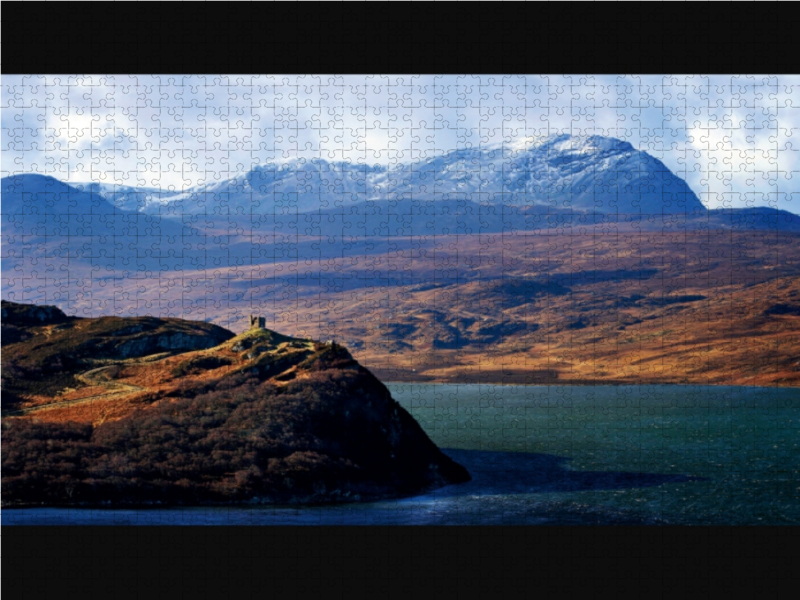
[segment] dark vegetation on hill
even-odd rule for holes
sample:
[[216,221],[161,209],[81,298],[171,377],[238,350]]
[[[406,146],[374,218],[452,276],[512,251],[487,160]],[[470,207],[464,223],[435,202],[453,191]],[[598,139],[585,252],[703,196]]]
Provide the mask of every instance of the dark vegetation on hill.
[[[89,359],[110,361],[103,375],[120,390],[94,401],[116,405],[117,417],[99,422],[73,420],[54,396],[52,404],[8,412],[2,420],[2,505],[110,505],[240,503],[326,503],[398,497],[469,480],[468,472],[441,452],[406,410],[394,401],[384,385],[351,357],[345,347],[286,337],[268,330],[254,330],[238,336],[212,325],[172,319],[128,318],[75,319],[49,308],[40,320],[38,308],[3,302],[3,404],[9,394],[19,403],[28,400],[30,390],[58,387],[63,374],[45,365],[59,359],[63,370],[73,368],[76,381],[94,371]],[[75,339],[69,345],[52,326],[71,325]],[[15,379],[36,371],[39,382]],[[6,326],[15,328],[15,337],[6,338]],[[199,350],[183,350],[188,343]],[[162,339],[184,341],[167,344]],[[65,418],[52,417],[61,410]]]
[[267,502],[286,503],[361,500],[404,495],[450,483],[469,480],[464,469],[440,453],[408,413],[388,397],[388,393],[376,379],[362,372],[318,371],[311,379],[281,387],[240,376],[219,382],[212,390],[185,390],[182,398],[172,403],[140,410],[121,420],[96,426],[76,423],[38,424],[29,421],[12,424],[3,431],[3,499],[8,502],[61,504],[84,503],[140,504],[144,503]]

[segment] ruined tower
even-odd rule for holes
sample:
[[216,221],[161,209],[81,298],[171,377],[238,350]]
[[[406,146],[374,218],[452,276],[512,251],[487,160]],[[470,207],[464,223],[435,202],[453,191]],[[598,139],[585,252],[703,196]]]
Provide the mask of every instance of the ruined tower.
[[250,329],[265,329],[265,317],[256,315],[250,314]]

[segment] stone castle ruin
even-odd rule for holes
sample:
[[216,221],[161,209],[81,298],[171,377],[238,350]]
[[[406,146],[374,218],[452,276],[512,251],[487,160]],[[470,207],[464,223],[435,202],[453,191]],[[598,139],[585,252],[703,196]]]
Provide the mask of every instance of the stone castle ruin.
[[265,322],[265,317],[256,315],[250,314],[250,329],[266,329]]

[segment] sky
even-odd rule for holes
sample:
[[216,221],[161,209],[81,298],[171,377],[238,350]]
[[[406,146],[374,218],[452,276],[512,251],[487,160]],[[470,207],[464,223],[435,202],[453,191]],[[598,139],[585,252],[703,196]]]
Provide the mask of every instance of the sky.
[[179,190],[230,177],[262,163],[314,158],[372,164],[411,163],[466,146],[519,150],[548,134],[605,135],[622,139],[658,158],[690,185],[707,207],[774,206],[800,214],[800,76],[454,76],[331,76],[180,76],[61,75],[3,76],[0,82],[1,145],[0,168],[2,176],[36,172],[71,182],[98,182]]

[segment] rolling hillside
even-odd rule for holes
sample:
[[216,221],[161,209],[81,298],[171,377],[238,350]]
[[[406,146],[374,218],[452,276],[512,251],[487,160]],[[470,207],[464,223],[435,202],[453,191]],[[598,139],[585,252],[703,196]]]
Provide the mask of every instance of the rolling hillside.
[[5,300],[56,305],[69,313],[88,317],[153,315],[219,323],[235,331],[244,331],[244,314],[263,313],[275,329],[294,335],[345,341],[359,361],[388,379],[572,382],[673,382],[796,385],[798,256],[800,216],[770,207],[706,209],[685,182],[651,155],[614,138],[552,136],[525,150],[461,149],[406,165],[358,165],[318,160],[259,165],[240,175],[179,192],[91,183],[70,185],[37,175],[19,175],[2,181],[2,289]]

